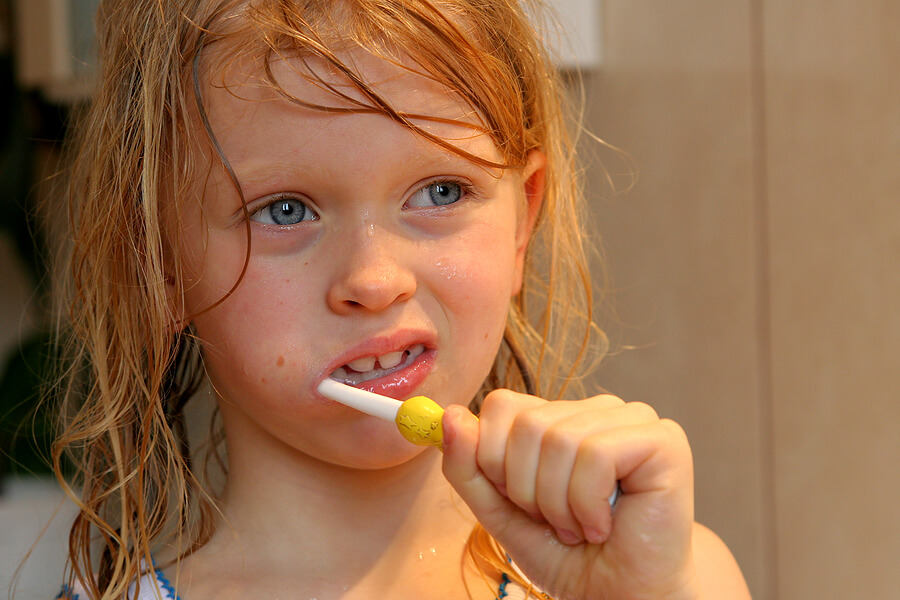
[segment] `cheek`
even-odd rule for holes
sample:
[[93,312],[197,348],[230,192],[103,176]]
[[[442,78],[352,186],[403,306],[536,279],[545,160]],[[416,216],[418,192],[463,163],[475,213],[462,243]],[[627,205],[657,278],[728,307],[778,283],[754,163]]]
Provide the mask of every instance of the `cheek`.
[[433,284],[445,308],[465,323],[466,328],[481,329],[483,337],[496,337],[498,331],[502,333],[505,324],[511,297],[514,291],[516,266],[515,261],[515,246],[513,232],[501,230],[495,227],[488,227],[464,238],[449,252],[442,252],[433,262]]
[[198,224],[181,232],[181,260],[185,308],[188,315],[197,314],[219,301],[233,288],[240,278],[246,257],[246,235],[240,231],[211,232],[202,225]]
[[[194,319],[195,330],[205,347],[205,358],[211,376],[225,387],[236,385],[272,384],[277,381],[289,385],[298,385],[305,371],[316,367],[316,362],[299,350],[310,347],[317,330],[309,325],[309,314],[314,303],[309,284],[304,278],[303,273],[291,272],[278,265],[253,260],[235,291],[220,305]],[[214,281],[207,276],[196,289],[197,297],[209,297],[215,294],[222,294],[222,281]],[[233,280],[227,279],[226,285],[233,286]]]

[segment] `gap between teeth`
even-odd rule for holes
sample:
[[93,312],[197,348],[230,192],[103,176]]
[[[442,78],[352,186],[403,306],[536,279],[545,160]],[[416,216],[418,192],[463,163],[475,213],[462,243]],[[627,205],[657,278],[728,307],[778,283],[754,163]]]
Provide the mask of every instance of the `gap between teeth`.
[[406,366],[424,352],[424,344],[417,344],[402,351],[393,352],[377,356],[365,357],[351,361],[344,366],[339,368],[331,375],[331,379],[357,385],[371,379],[386,375],[393,371]]

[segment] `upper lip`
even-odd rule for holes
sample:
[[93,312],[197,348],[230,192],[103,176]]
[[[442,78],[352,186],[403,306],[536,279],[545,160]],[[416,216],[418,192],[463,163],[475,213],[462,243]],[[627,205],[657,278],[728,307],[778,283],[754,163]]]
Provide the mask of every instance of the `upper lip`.
[[409,329],[396,331],[389,334],[374,335],[357,344],[352,346],[343,352],[327,365],[322,379],[328,378],[336,370],[359,358],[384,355],[392,352],[404,350],[417,344],[423,344],[427,350],[435,348],[435,336],[430,331]]

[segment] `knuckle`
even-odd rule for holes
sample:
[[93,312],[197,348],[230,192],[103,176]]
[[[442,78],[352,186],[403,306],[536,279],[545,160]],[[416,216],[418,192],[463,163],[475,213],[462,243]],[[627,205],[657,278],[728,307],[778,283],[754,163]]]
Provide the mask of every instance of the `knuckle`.
[[549,427],[543,433],[541,443],[542,451],[554,454],[554,455],[569,452],[575,443],[572,436],[565,429],[558,427]]
[[492,455],[484,456],[479,455],[477,462],[479,468],[492,483],[497,484],[501,484],[505,483],[505,474],[503,461]]
[[547,428],[547,423],[545,418],[540,411],[532,410],[524,410],[516,415],[513,421],[512,430],[514,434],[521,434],[531,436],[542,436]]
[[660,418],[660,423],[667,432],[670,435],[674,438],[682,439],[686,440],[687,438],[685,431],[680,424],[673,420],[668,418]]
[[591,465],[595,469],[602,471],[612,468],[612,458],[613,444],[606,435],[597,435],[588,437],[580,444],[577,455],[577,461]]
[[501,388],[490,391],[484,398],[481,410],[482,413],[500,411],[504,410],[512,404],[515,400],[516,392],[506,389]]
[[686,433],[680,424],[668,418],[660,419],[660,424],[668,439],[673,445],[685,448],[689,453],[690,449],[689,441]]
[[590,398],[602,408],[613,408],[622,406],[626,404],[624,400],[612,394],[601,394]]
[[645,421],[656,421],[660,420],[658,413],[652,406],[646,403],[638,401],[625,404],[629,409],[638,414],[639,418]]

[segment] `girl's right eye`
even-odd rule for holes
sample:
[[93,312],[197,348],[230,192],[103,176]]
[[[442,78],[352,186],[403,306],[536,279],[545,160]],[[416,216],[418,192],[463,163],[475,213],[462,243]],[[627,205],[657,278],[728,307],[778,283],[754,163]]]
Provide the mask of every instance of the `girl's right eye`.
[[249,215],[251,220],[270,225],[287,226],[296,224],[305,221],[317,220],[318,216],[308,205],[298,198],[290,196],[286,196],[278,198]]

